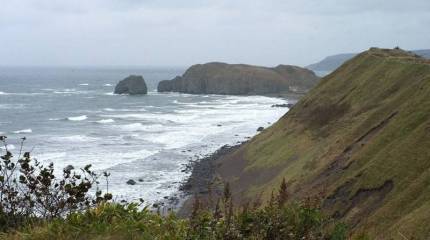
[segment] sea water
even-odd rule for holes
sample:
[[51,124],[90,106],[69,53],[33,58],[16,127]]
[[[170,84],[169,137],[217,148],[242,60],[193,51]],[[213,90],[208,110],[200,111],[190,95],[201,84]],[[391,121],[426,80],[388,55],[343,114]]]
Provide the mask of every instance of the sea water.
[[[279,119],[289,109],[270,107],[275,104],[288,103],[287,99],[273,98],[257,96],[199,95],[172,93],[156,93],[156,85],[158,81],[175,77],[183,72],[183,68],[99,68],[81,67],[77,68],[17,67],[0,67],[0,134],[8,136],[9,144],[8,149],[17,154],[20,148],[19,141],[20,137],[27,137],[23,151],[31,151],[33,157],[46,164],[53,162],[58,174],[65,166],[72,165],[76,168],[91,164],[97,172],[110,171],[109,191],[113,193],[116,199],[135,200],[141,198],[150,203],[177,194],[180,184],[191,174],[183,170],[186,164],[214,151],[224,145],[233,145],[257,134],[256,129],[261,126],[267,127]],[[116,95],[112,93],[116,83],[130,74],[144,75],[150,93],[140,96]],[[126,182],[132,178],[137,184],[129,186]]]

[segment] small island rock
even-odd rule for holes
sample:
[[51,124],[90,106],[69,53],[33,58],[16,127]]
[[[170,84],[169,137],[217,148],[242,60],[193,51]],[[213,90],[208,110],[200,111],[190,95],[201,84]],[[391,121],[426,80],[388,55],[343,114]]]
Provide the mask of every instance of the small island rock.
[[131,179],[126,182],[128,185],[135,185],[136,183],[137,182]]
[[147,87],[143,77],[141,76],[134,75],[130,75],[130,76],[124,79],[117,84],[114,91],[115,94],[128,94],[132,95],[141,94],[147,94]]

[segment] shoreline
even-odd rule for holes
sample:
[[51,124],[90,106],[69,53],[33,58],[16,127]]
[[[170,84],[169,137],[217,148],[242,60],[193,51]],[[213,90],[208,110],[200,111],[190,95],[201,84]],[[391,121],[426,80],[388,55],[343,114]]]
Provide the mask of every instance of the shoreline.
[[212,188],[212,193],[216,196],[222,196],[223,185],[212,187],[215,185],[221,180],[218,176],[217,171],[217,160],[222,158],[233,152],[250,140],[245,140],[232,145],[226,144],[211,153],[204,155],[202,155],[197,159],[191,161],[185,165],[183,171],[192,173],[182,181],[176,193],[171,195],[165,196],[161,199],[149,205],[152,211],[161,213],[162,215],[166,215],[170,212],[175,212],[180,217],[186,217],[190,213],[190,209],[192,206],[194,196],[198,196],[201,199],[206,199],[210,195],[209,188]]
[[222,194],[222,189],[215,185],[220,182],[217,172],[217,160],[235,151],[249,141],[243,141],[233,145],[225,145],[218,149],[214,152],[195,161],[190,163],[187,168],[191,169],[191,174],[180,186],[179,190],[181,198],[174,208],[178,216],[185,217],[190,213],[194,197],[202,198],[206,198],[210,195],[219,196]]
[[[211,153],[202,156],[188,163],[183,171],[191,172],[191,175],[182,182],[175,197],[170,197],[160,205],[172,210],[180,217],[188,217],[191,211],[195,196],[207,203],[208,204],[217,198],[223,195],[224,184],[218,170],[221,160],[237,150],[255,136],[255,135],[241,141],[230,145],[226,144]],[[266,96],[268,97],[281,98],[291,100],[291,105],[295,105],[301,96],[299,95],[293,96],[289,95],[279,96]],[[291,106],[273,105],[270,107],[291,108]]]

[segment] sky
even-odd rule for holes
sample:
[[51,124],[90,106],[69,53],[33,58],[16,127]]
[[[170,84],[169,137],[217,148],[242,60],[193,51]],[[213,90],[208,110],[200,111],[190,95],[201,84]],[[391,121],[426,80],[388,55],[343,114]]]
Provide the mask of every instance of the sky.
[[430,49],[430,0],[424,0],[221,0],[39,0],[0,0],[0,65],[56,66],[187,66],[198,63],[217,61],[272,66],[280,64],[291,64],[303,66],[319,61],[326,56],[339,53],[360,52],[374,46],[390,48],[398,46],[404,49]]

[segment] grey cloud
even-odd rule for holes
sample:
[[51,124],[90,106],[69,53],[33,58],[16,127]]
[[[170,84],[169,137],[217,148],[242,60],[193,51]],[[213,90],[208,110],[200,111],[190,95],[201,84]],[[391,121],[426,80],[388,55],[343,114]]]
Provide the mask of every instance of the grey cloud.
[[424,0],[399,1],[365,0],[360,1],[344,0],[340,1],[330,0],[246,0],[229,1],[225,0],[158,1],[152,0],[94,0],[90,1],[78,0],[71,1],[57,0],[20,0],[8,1],[0,0],[0,65],[40,64],[49,65],[188,65],[200,62],[213,61],[241,62],[254,64],[275,65],[280,63],[306,65],[327,55],[342,52],[352,52],[364,50],[372,46],[391,47],[398,45],[405,48],[429,48],[430,33],[427,29],[430,24],[430,1]]

